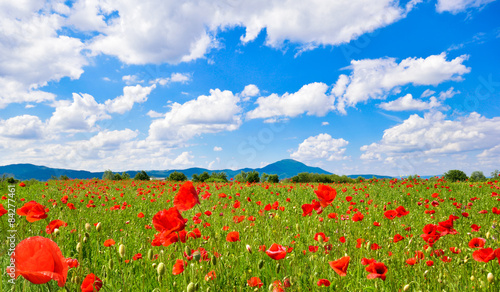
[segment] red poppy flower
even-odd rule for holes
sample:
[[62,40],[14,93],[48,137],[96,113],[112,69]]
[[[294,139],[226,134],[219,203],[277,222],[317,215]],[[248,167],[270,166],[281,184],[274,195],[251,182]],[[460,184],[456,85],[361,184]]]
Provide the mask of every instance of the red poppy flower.
[[449,248],[451,252],[455,254],[459,254],[461,251],[461,250],[455,247],[451,247]]
[[345,243],[346,241],[345,237],[343,236],[339,238],[339,240],[341,243]]
[[176,262],[173,267],[172,274],[175,275],[181,274],[184,270],[185,266],[187,266],[187,261],[185,261],[181,259],[177,259]]
[[373,243],[370,247],[371,250],[376,250],[381,249],[381,245],[380,247],[377,243]]
[[495,214],[500,215],[500,209],[496,207],[493,207],[492,209],[492,213]]
[[309,251],[314,253],[318,251],[319,247],[317,246],[313,246],[311,245],[308,247]]
[[397,217],[398,213],[397,211],[393,210],[386,210],[388,211],[384,212],[384,216],[388,219],[392,220]]
[[111,246],[115,245],[115,241],[112,239],[108,239],[104,241],[104,246],[108,247]]
[[193,182],[187,181],[181,186],[177,195],[175,196],[174,201],[174,205],[178,210],[182,212],[183,211],[189,210],[195,206],[196,204],[200,204],[198,194],[192,183]]
[[329,287],[331,284],[329,280],[325,279],[319,279],[317,283],[318,286],[324,286]]
[[49,209],[35,201],[31,201],[29,202],[24,204],[22,208],[17,209],[17,214],[22,216],[26,216],[27,221],[32,223],[37,221],[43,219],[47,218],[48,215],[46,214],[49,210]]
[[329,241],[329,237],[325,237],[327,236],[322,232],[318,232],[320,233],[316,233],[314,237],[314,240],[319,241],[320,241],[320,238],[322,238],[323,242],[327,242]]
[[472,231],[473,232],[479,232],[479,229],[482,227],[475,224],[473,224],[471,225]]
[[65,227],[69,225],[65,222],[57,219],[50,222],[48,226],[46,228],[46,232],[47,234],[51,234],[53,233],[55,229],[59,229],[61,226]]
[[496,254],[494,250],[491,248],[483,248],[485,249],[481,249],[474,251],[472,257],[473,255],[474,260],[481,262],[486,262],[486,263],[496,258]]
[[141,212],[139,213],[138,213],[137,217],[139,218],[143,218],[145,215]]
[[335,198],[337,194],[336,190],[329,186],[328,186],[321,184],[318,186],[318,190],[314,191],[318,198],[320,202],[321,207],[325,208],[327,206],[332,203]]
[[232,231],[234,232],[229,232],[227,235],[226,240],[229,242],[233,242],[240,241],[239,234],[239,232],[237,231]]
[[407,259],[406,262],[408,265],[415,265],[417,262],[417,258],[414,257],[414,258]]
[[441,235],[438,230],[438,225],[430,224],[428,224],[424,226],[423,231],[424,234],[421,235],[422,239],[430,246],[433,246],[435,242],[439,239]]
[[434,264],[435,263],[431,260],[427,260],[429,261],[426,261],[426,265],[429,266],[433,266]]
[[358,212],[357,213],[353,215],[352,220],[352,221],[356,222],[361,221],[363,220],[364,216],[362,213]]
[[[27,280],[34,284],[43,284],[53,280],[58,281],[58,286],[63,287],[66,282],[68,270],[68,266],[66,260],[63,256],[61,251],[55,242],[47,238],[39,236],[34,236],[23,240],[16,246],[14,252],[11,257],[11,262],[15,262],[15,278],[21,275]],[[7,268],[7,272],[10,273],[9,268]]]
[[23,182],[22,182],[18,185],[21,187],[25,187],[27,185]]
[[329,262],[329,264],[336,273],[341,276],[345,276],[347,275],[346,272],[350,261],[350,257],[348,256],[346,256],[334,261]]
[[153,216],[153,224],[156,230],[162,232],[167,232],[169,234],[173,232],[182,231],[185,227],[185,219],[181,215],[177,208],[173,207],[167,210],[165,209],[159,212]]
[[408,215],[410,212],[406,210],[403,206],[400,206],[396,208],[397,216],[398,217],[400,217]]
[[79,266],[79,263],[77,259],[67,258],[66,259],[66,263],[68,266],[68,268],[74,268]]
[[449,219],[438,223],[438,228],[436,229],[440,232],[440,236],[444,236],[448,234],[457,234],[457,232],[454,228],[453,230],[453,218],[455,217],[451,217],[452,215],[450,217]]
[[8,213],[8,212],[1,203],[0,206],[0,217],[7,213]]
[[266,254],[270,257],[275,260],[279,260],[285,258],[287,252],[285,247],[284,246],[273,243],[269,249],[267,251],[266,249]]
[[393,242],[396,243],[404,239],[404,237],[399,234],[396,234],[394,237]]
[[260,288],[264,285],[260,279],[259,277],[251,277],[247,282],[250,287],[256,287]]
[[373,224],[373,225],[379,227],[377,226],[381,226],[382,225],[378,222],[374,221]]
[[361,238],[359,238],[355,241],[357,242],[356,248],[361,248],[363,242],[365,242],[365,240]]
[[373,262],[367,266],[365,270],[371,274],[366,275],[368,279],[372,279],[379,278],[385,281],[386,277],[386,274],[388,270],[384,263],[378,262]]
[[314,209],[312,204],[303,204],[301,207],[303,211],[302,217],[303,215],[303,217],[308,215],[311,216],[312,214],[313,209]]
[[86,276],[80,287],[82,292],[96,292],[100,290],[103,285],[102,281],[96,276],[92,273],[91,273]]
[[212,280],[216,278],[216,274],[214,270],[213,270],[209,272],[205,275],[205,281],[207,281]]
[[376,262],[375,259],[371,259],[363,258],[361,260],[361,264],[364,265],[368,265],[374,262]]
[[468,246],[471,248],[483,248],[486,242],[487,241],[483,238],[474,238],[469,241]]
[[440,258],[443,262],[451,262],[452,259],[451,258],[447,256],[444,256]]

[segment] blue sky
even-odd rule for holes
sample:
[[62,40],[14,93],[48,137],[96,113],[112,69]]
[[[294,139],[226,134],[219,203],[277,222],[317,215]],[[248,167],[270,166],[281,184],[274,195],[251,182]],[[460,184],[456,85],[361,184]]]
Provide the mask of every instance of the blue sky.
[[202,167],[213,169],[259,167],[282,159],[291,158],[338,174],[423,175],[441,174],[451,169],[462,169],[468,174],[477,169],[487,174],[500,167],[500,18],[500,2],[492,0],[440,0],[436,1],[344,0],[238,1],[234,0],[162,1],[117,0],[45,1],[0,1],[0,164],[30,163],[52,167],[104,171],[142,170]]

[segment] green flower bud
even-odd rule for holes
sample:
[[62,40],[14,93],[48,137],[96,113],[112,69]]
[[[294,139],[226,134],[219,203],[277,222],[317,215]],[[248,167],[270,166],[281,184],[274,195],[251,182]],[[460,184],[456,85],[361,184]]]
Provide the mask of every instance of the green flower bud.
[[153,253],[152,249],[148,249],[147,256],[148,259],[151,260],[153,259]]
[[201,256],[200,252],[197,250],[193,253],[193,259],[197,262],[200,260]]
[[491,283],[494,281],[494,275],[490,272],[489,274],[488,272],[487,279],[490,284]]
[[76,247],[76,251],[79,253],[83,252],[82,251],[82,245],[79,241],[79,243],[77,243]]
[[260,260],[258,264],[259,269],[262,269],[264,266],[264,261],[262,260]]
[[122,256],[122,259],[125,255],[125,247],[122,243],[121,245],[120,243],[118,251],[121,258]]
[[108,263],[108,266],[110,270],[113,270],[114,264],[113,260],[111,258]]
[[212,255],[211,262],[214,267],[217,263],[217,259],[215,255],[213,257]]
[[191,256],[192,254],[191,248],[189,246],[185,246],[185,251],[188,256]]
[[99,232],[101,231],[102,227],[101,222],[99,222],[96,226],[96,231]]
[[165,274],[166,269],[164,263],[162,263],[162,262],[158,264],[157,271],[160,276],[164,274]]
[[91,229],[91,224],[90,223],[86,223],[85,225],[85,229],[86,231],[90,231]]
[[191,282],[187,285],[187,292],[194,292],[196,287],[195,288],[195,284]]

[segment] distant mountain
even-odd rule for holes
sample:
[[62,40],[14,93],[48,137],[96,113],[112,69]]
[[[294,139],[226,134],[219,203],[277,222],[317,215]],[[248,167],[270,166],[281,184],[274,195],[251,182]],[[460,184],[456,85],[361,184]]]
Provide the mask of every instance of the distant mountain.
[[[194,174],[200,174],[206,171],[207,173],[218,172],[225,172],[230,179],[242,171],[248,172],[254,170],[258,171],[261,175],[262,173],[273,174],[277,174],[280,179],[290,178],[302,172],[325,174],[332,174],[318,167],[312,167],[292,159],[284,159],[268,165],[264,167],[255,169],[247,168],[236,170],[225,169],[219,170],[210,170],[203,168],[191,168],[180,170],[146,170],[149,176],[162,178],[167,177],[174,171],[183,172],[189,179]],[[8,176],[13,176],[17,179],[22,180],[34,179],[44,181],[51,179],[53,176],[57,177],[64,175],[73,179],[83,179],[102,178],[104,172],[93,172],[78,170],[62,169],[52,168],[30,164],[11,164],[13,165],[0,166],[0,175],[4,174]],[[351,175],[348,177],[356,178],[360,176],[367,178],[377,177],[378,178],[390,178],[385,176],[369,175]],[[138,171],[126,171],[132,178],[136,175]]]

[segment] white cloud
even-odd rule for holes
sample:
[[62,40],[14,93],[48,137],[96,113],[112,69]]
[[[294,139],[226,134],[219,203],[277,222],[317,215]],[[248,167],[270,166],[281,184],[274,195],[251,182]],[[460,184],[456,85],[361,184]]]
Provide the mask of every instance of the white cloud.
[[443,105],[438,101],[436,97],[431,97],[429,103],[421,100],[413,99],[412,94],[408,94],[404,96],[397,99],[393,101],[388,102],[379,104],[379,107],[385,110],[390,111],[405,111],[416,110],[420,111],[425,110],[429,110],[433,108],[438,108]]
[[122,77],[122,81],[123,81],[128,85],[140,83],[143,83],[144,81],[145,80],[140,80],[138,76],[136,75],[126,75]]
[[152,90],[156,88],[156,85],[152,84],[154,85],[147,87],[142,87],[141,85],[131,86],[127,86],[123,88],[123,95],[116,98],[112,100],[108,100],[105,102],[106,110],[110,113],[117,113],[122,114],[129,111],[133,108],[134,103],[144,103],[147,99]]
[[81,94],[73,93],[73,101],[64,100],[55,102],[56,108],[48,123],[50,129],[59,132],[59,131],[66,132],[83,132],[96,131],[97,129],[95,125],[97,121],[112,118],[106,113],[104,104],[100,104],[95,101],[94,97],[88,94]]
[[246,101],[250,99],[250,97],[252,97],[256,96],[260,94],[260,90],[259,89],[256,85],[252,84],[248,84],[250,85],[245,86],[244,90],[239,94],[243,97],[243,101]]
[[257,108],[248,112],[246,116],[249,119],[283,117],[295,117],[306,112],[308,115],[323,116],[327,114],[329,110],[333,109],[333,102],[332,97],[326,94],[328,87],[325,83],[311,83],[304,86],[295,93],[290,94],[286,93],[281,96],[275,94],[265,97],[259,97],[256,102],[258,106]]
[[325,159],[329,161],[347,159],[344,155],[346,148],[342,148],[348,145],[348,141],[341,138],[337,139],[332,138],[329,134],[318,134],[320,135],[310,137],[306,139],[299,145],[298,150],[292,153],[289,157],[302,161],[307,161],[317,159]]
[[443,91],[439,93],[439,96],[438,96],[440,100],[445,100],[449,98],[452,98],[454,95],[462,93],[459,91],[454,91],[454,89],[455,88],[451,87],[446,91]]
[[154,118],[158,118],[163,117],[166,115],[162,113],[159,113],[153,110],[149,110],[147,114],[149,117]]
[[445,115],[440,112],[426,113],[424,117],[414,114],[402,123],[386,130],[381,141],[360,147],[365,153],[360,157],[363,159],[373,159],[382,160],[395,163],[399,160],[414,156],[430,158],[435,158],[441,155],[459,154],[470,151],[491,149],[500,144],[500,117],[496,117],[491,119],[486,118],[477,113],[472,113],[468,116],[455,120],[447,120]]
[[415,85],[437,85],[448,80],[457,81],[461,81],[464,74],[469,73],[471,69],[462,64],[467,58],[467,56],[461,56],[449,61],[446,60],[446,53],[438,55],[432,55],[426,58],[408,58],[403,60],[398,64],[394,58],[372,59],[368,59],[356,61],[353,60],[348,68],[352,70],[351,76],[341,75],[338,80],[332,91],[333,96],[338,97],[337,108],[341,113],[346,113],[345,107],[354,107],[357,103],[364,102],[370,99],[385,99],[388,94],[395,93],[399,93],[399,86],[410,84]]
[[41,120],[37,116],[27,115],[23,115],[10,118],[6,120],[0,120],[0,136],[7,138],[20,139],[44,139],[45,126]]
[[320,125],[325,126],[329,125],[329,122],[321,122],[323,123]]
[[[145,3],[137,0],[114,0],[98,2],[89,0],[85,5],[72,5],[70,22],[82,30],[90,29],[101,33],[90,42],[90,47],[95,54],[101,53],[116,56],[123,62],[130,64],[163,63],[172,63],[187,62],[204,57],[210,49],[218,47],[217,33],[236,26],[245,27],[245,34],[240,39],[245,43],[255,40],[264,28],[267,34],[266,44],[273,47],[280,47],[287,41],[301,45],[301,51],[323,45],[336,45],[349,42],[364,34],[393,23],[405,17],[420,0],[413,0],[401,7],[397,1],[387,0],[372,1],[367,0],[316,1],[312,0],[289,0],[285,3],[277,0],[231,1],[223,0],[177,1],[152,0]],[[103,16],[108,17],[112,15],[117,16],[103,27]]]
[[462,12],[470,8],[481,8],[490,3],[496,0],[438,0],[438,2],[436,5],[436,10],[441,13],[444,12],[449,12],[455,14]]
[[170,77],[162,78],[158,78],[153,81],[149,82],[152,83],[157,83],[161,85],[162,86],[164,86],[171,83],[180,83],[184,84],[189,82],[190,80],[191,82],[191,76],[190,74],[178,73],[172,73]]
[[222,147],[216,146],[213,148],[213,151],[222,151],[223,150]]
[[77,80],[83,72],[83,68],[88,62],[81,52],[85,46],[79,39],[57,34],[63,26],[64,18],[57,14],[51,14],[51,3],[45,3],[41,1],[1,1],[0,6],[0,62],[0,86],[2,90],[0,94],[0,109],[11,103],[36,102],[36,103],[55,100],[55,95],[39,90],[51,81],[58,81],[62,78],[67,77]]
[[195,165],[193,164],[195,163],[191,160],[195,157],[191,154],[191,152],[184,151],[177,157],[169,162],[170,165],[178,167],[189,166]]
[[164,118],[155,120],[150,125],[148,140],[155,141],[168,141],[172,143],[176,143],[188,140],[198,135],[205,133],[215,133],[223,131],[232,131],[238,129],[242,122],[240,114],[241,110],[238,104],[239,98],[229,91],[223,91],[216,89],[210,91],[210,96],[200,96],[183,104],[173,103],[170,111],[166,113]]
[[435,91],[428,89],[427,89],[422,93],[421,97],[427,97],[431,96],[436,93]]

